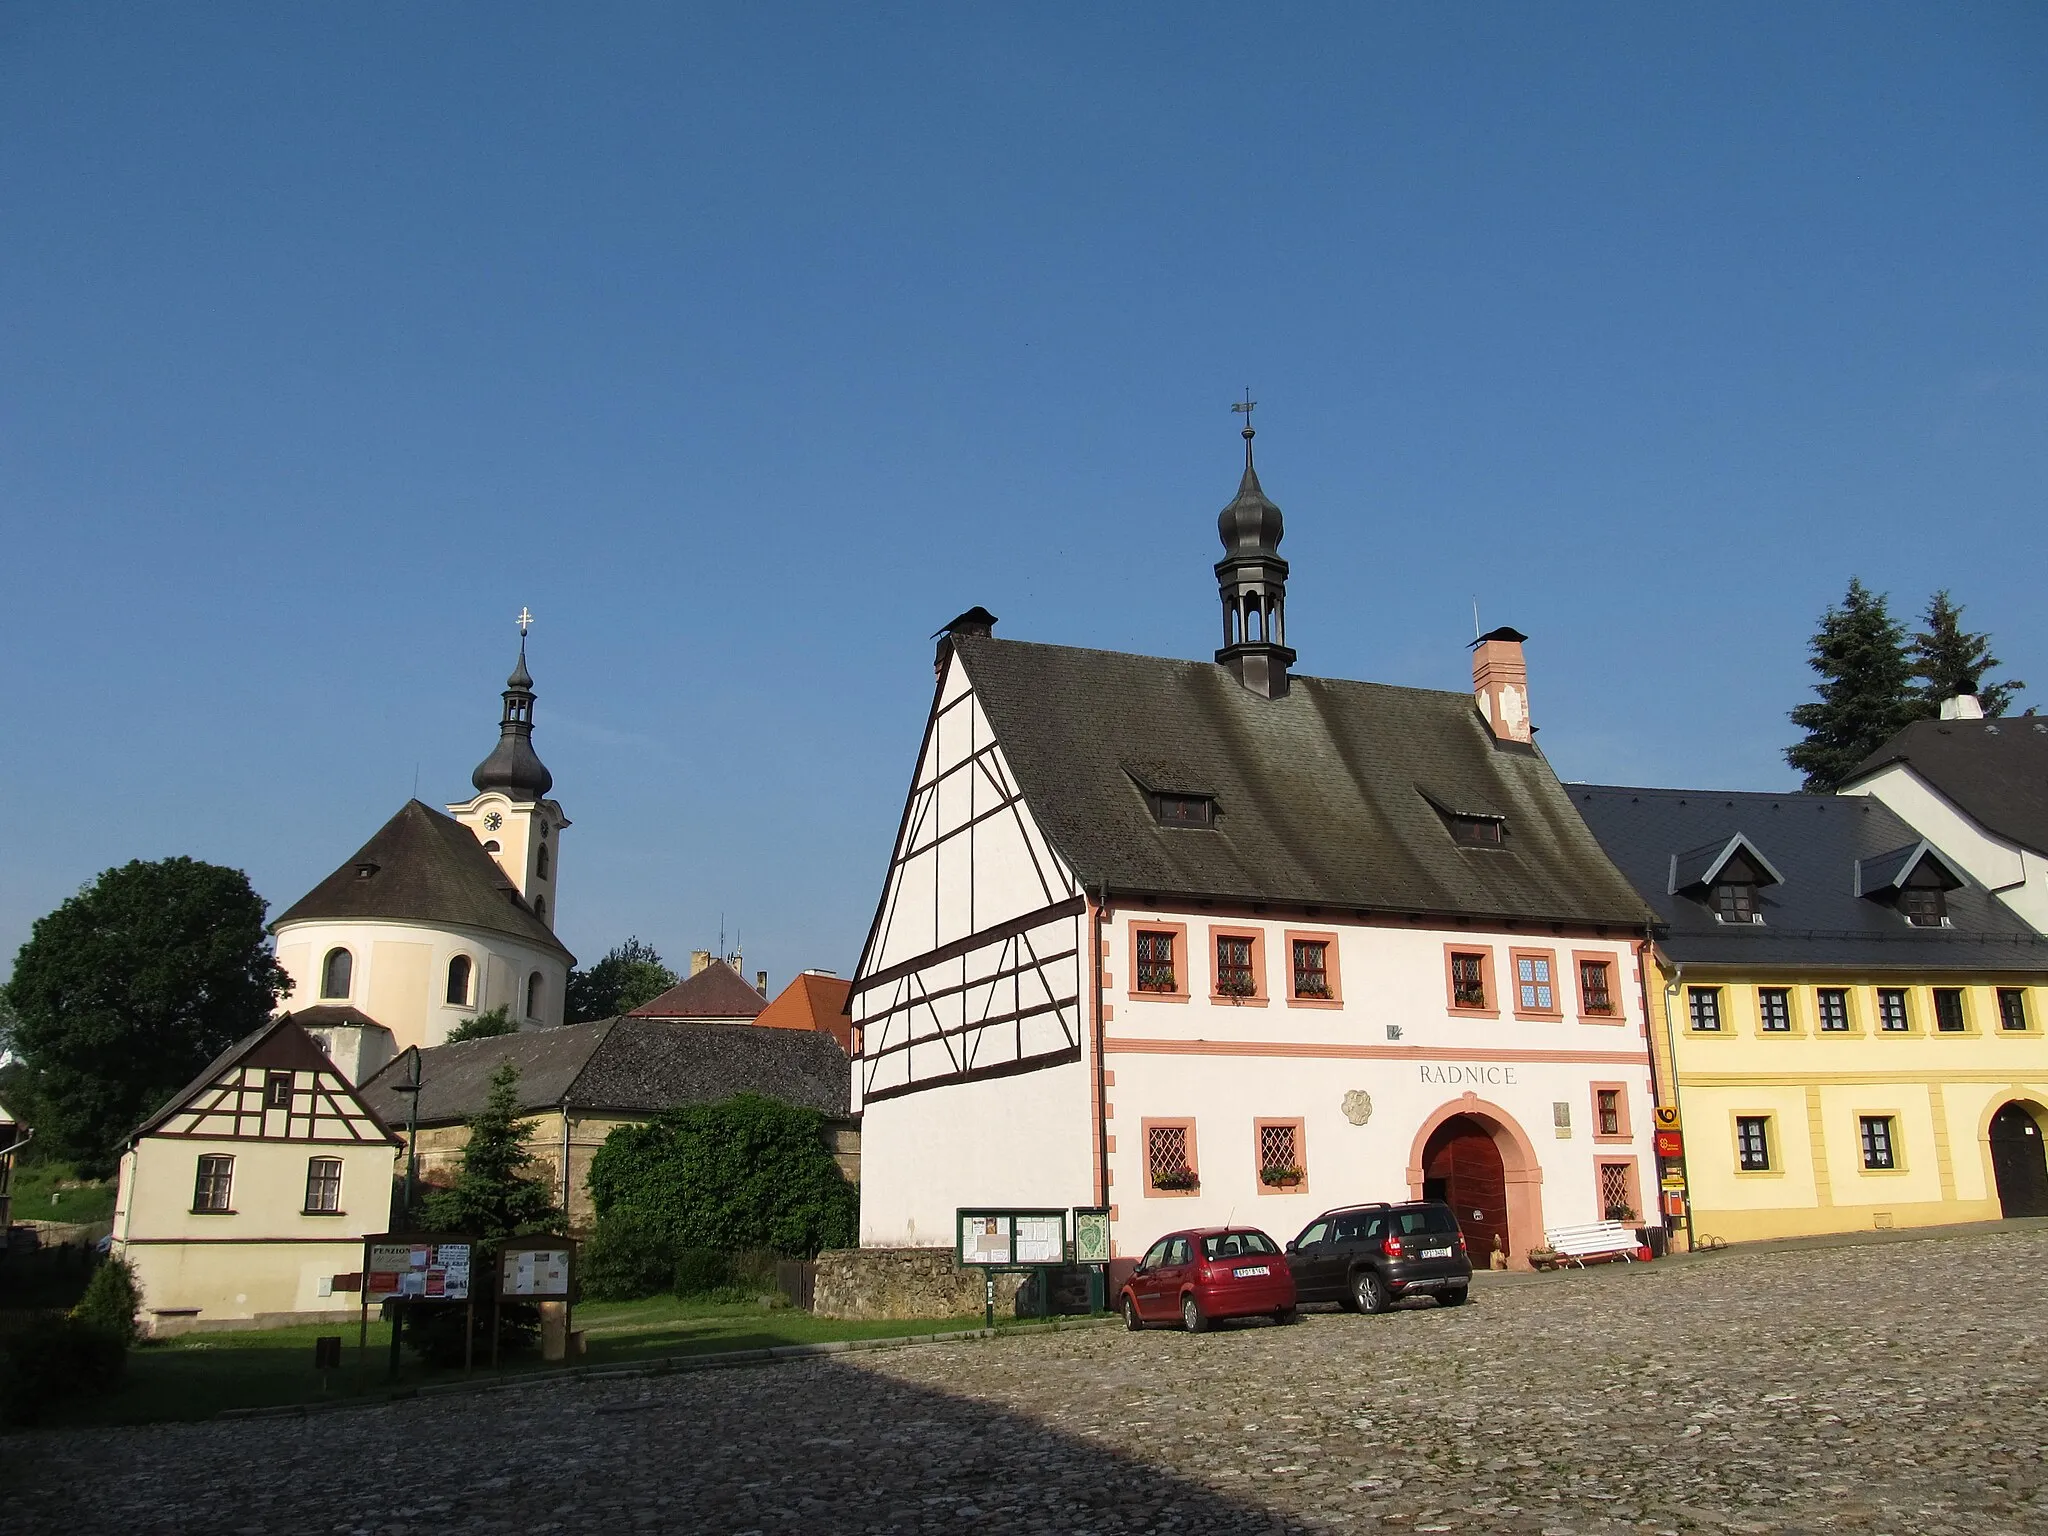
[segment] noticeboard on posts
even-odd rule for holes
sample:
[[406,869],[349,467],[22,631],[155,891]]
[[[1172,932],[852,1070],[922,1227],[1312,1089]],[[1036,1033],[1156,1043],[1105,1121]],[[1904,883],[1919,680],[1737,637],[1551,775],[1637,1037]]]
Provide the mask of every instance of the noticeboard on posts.
[[436,1235],[383,1234],[366,1238],[363,1286],[365,1301],[398,1300],[465,1301],[470,1297],[473,1239]]
[[500,1253],[500,1295],[505,1297],[566,1298],[570,1293],[572,1249],[565,1241],[548,1247],[533,1246],[509,1247]]
[[956,1220],[956,1259],[961,1265],[994,1268],[1052,1267],[1065,1263],[1066,1213],[1063,1209],[1010,1209],[958,1210]]

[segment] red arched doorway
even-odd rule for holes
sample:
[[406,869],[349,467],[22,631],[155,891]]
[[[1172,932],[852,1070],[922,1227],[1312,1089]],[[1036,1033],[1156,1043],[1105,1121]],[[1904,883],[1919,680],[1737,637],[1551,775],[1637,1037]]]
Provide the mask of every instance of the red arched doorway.
[[1504,1253],[1511,1253],[1506,1168],[1491,1128],[1473,1115],[1458,1114],[1437,1126],[1425,1143],[1422,1156],[1422,1198],[1445,1201],[1456,1214],[1475,1266],[1485,1266],[1496,1247]]
[[2048,1157],[2040,1127],[2031,1113],[2017,1101],[2004,1104],[1991,1121],[1989,1137],[1994,1175],[2003,1218],[2048,1215]]

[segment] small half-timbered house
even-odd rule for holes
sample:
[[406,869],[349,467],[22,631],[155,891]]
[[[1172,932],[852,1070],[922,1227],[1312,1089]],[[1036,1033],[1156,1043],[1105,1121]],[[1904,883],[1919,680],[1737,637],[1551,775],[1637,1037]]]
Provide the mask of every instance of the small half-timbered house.
[[1521,634],[1502,628],[1476,643],[1470,695],[1295,675],[1287,642],[1281,514],[1259,486],[1247,429],[1244,479],[1219,521],[1223,646],[1208,663],[999,640],[984,609],[961,615],[940,636],[935,694],[877,912],[851,987],[856,1108],[863,1117],[862,1242],[874,1246],[946,1245],[959,1206],[1110,1206],[1116,1252],[1131,1256],[1174,1227],[1249,1220],[1288,1238],[1319,1211],[1347,1202],[1440,1195],[1455,1204],[1480,1262],[1497,1246],[1519,1263],[1549,1227],[1649,1212],[1651,1103],[1640,960],[1650,912],[1598,846],[1533,741]]
[[308,1032],[286,1014],[230,1048],[132,1133],[122,1154],[112,1250],[131,1262],[143,1291],[143,1321],[155,1333],[223,1323],[311,1321],[352,1310],[358,1298],[332,1281],[358,1271],[363,1236],[388,1230],[399,1137],[362,1099]]

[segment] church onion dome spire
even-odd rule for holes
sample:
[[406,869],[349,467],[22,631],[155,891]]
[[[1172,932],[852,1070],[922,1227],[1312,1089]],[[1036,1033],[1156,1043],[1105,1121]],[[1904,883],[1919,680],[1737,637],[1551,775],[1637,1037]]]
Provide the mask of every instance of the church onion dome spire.
[[1226,552],[1275,552],[1285,532],[1281,511],[1264,493],[1253,462],[1252,442],[1256,432],[1248,424],[1241,433],[1245,443],[1245,467],[1236,498],[1218,515],[1219,536]]
[[532,747],[534,690],[525,655],[525,637],[530,618],[522,609],[520,648],[517,663],[506,684],[500,739],[492,752],[472,773],[472,783],[478,792],[499,791],[519,801],[542,800],[553,786],[552,776]]
[[1228,668],[1246,690],[1268,699],[1282,698],[1289,692],[1289,670],[1297,656],[1285,643],[1285,601],[1288,564],[1277,552],[1284,531],[1281,510],[1264,494],[1253,463],[1252,401],[1247,390],[1246,400],[1232,408],[1247,418],[1242,434],[1245,445],[1245,466],[1238,493],[1218,518],[1218,531],[1226,553],[1215,567],[1222,607],[1224,646],[1215,653],[1217,663]]

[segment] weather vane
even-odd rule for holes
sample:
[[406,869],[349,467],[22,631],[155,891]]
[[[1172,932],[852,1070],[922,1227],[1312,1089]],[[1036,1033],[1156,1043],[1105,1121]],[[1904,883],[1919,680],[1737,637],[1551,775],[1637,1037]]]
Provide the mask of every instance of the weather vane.
[[1245,390],[1245,397],[1243,401],[1231,404],[1231,409],[1233,413],[1243,414],[1246,418],[1246,425],[1249,430],[1251,426],[1251,416],[1257,402],[1251,398],[1248,385]]
[[522,605],[521,613],[516,617],[522,639],[526,636],[530,626],[533,621],[533,617],[527,607]]

